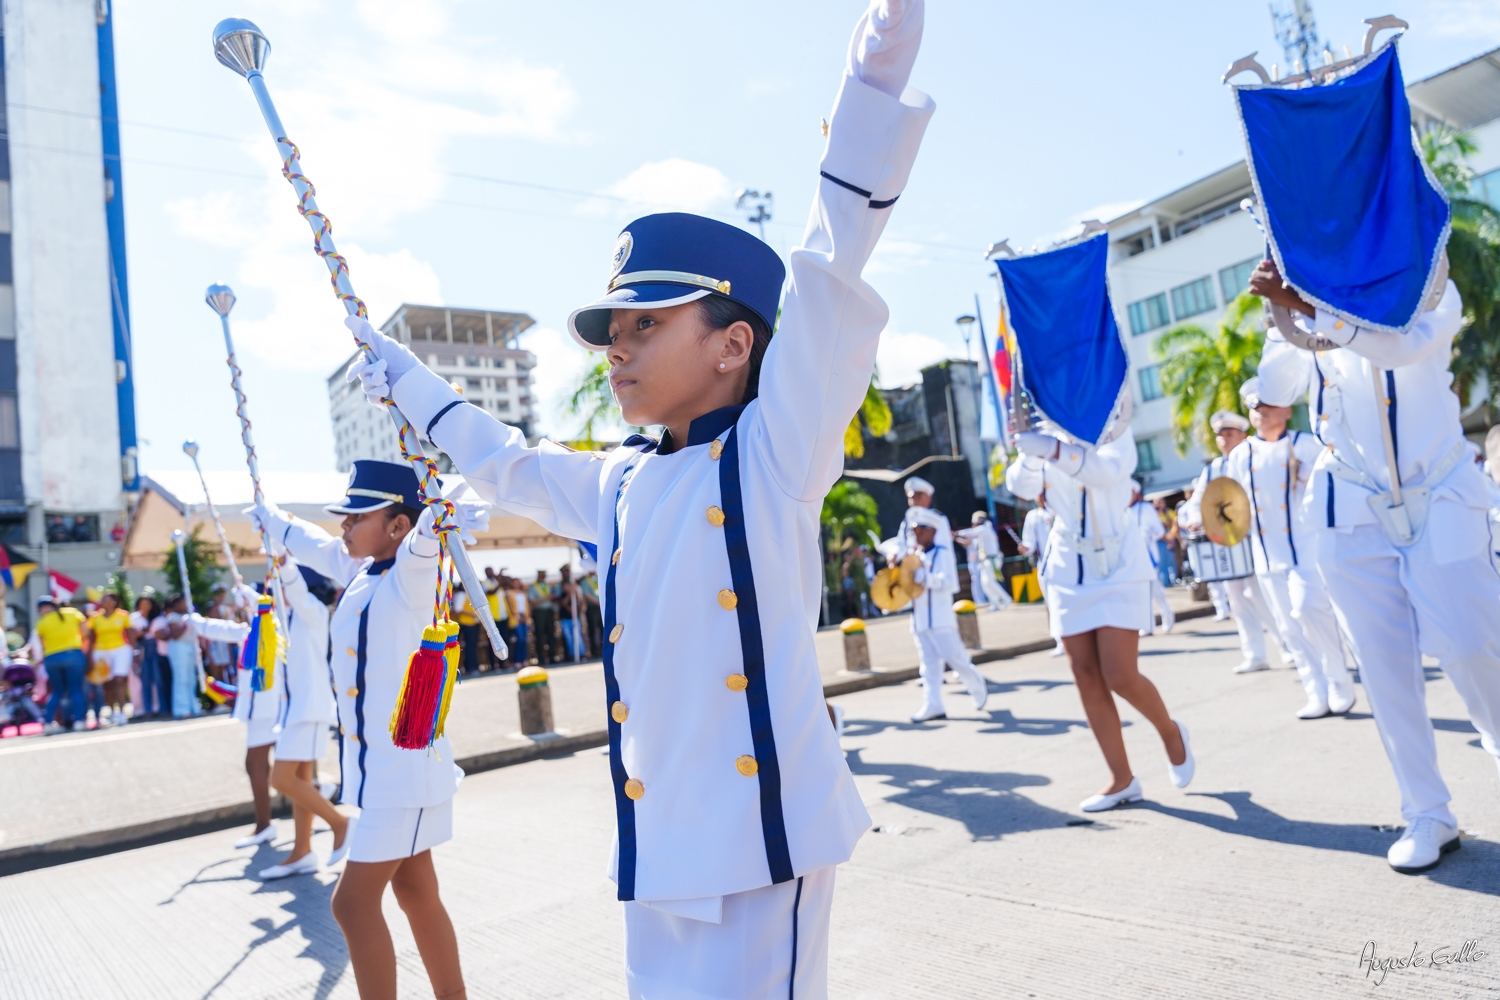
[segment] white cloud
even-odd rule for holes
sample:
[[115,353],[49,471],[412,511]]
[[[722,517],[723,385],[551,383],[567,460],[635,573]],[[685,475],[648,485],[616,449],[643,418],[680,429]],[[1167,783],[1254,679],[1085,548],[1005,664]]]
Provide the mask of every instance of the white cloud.
[[725,209],[735,190],[728,177],[714,167],[678,158],[670,159],[644,164],[608,188],[607,193],[627,200],[634,205],[658,211],[682,211],[703,214]]
[[916,332],[898,332],[888,327],[881,336],[877,356],[880,384],[884,387],[894,387],[920,381],[922,368],[950,357],[961,356],[941,340],[930,335]]
[[1500,9],[1490,0],[1440,0],[1432,6],[1429,30],[1439,37],[1458,37],[1476,39],[1500,37]]

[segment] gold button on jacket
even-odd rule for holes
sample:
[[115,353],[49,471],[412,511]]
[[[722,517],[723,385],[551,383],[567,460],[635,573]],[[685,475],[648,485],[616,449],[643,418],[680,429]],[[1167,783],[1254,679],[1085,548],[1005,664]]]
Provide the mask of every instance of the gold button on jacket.
[[722,509],[715,505],[710,505],[706,511],[706,517],[709,523],[715,527],[719,527],[723,525],[725,521],[725,515]]
[[758,762],[752,755],[741,755],[736,760],[735,766],[739,773],[745,776],[754,776],[758,771]]
[[609,636],[609,640],[612,644],[618,642],[623,632],[623,624],[617,623],[611,630]]
[[351,686],[347,690],[347,695],[352,698],[357,697],[359,693],[359,688]]
[[352,647],[348,647],[346,650],[346,655],[353,656],[357,655],[356,649]]
[[614,565],[618,565],[621,556],[621,552],[618,548],[613,554],[611,558],[611,563]]
[[748,686],[748,678],[742,674],[736,673],[727,676],[725,682],[727,687],[732,691],[739,692],[746,690]]
[[638,800],[642,798],[644,794],[644,786],[642,782],[635,778],[631,778],[626,781],[623,789],[627,798],[634,800]]
[[723,589],[718,592],[718,601],[722,608],[726,610],[732,610],[736,608],[737,604],[737,595],[731,590],[727,589]]
[[714,439],[709,446],[709,454],[711,459],[718,460],[722,453],[724,445],[722,441],[718,439]]
[[621,701],[615,701],[612,705],[610,711],[611,717],[617,723],[622,724],[628,719],[628,707]]

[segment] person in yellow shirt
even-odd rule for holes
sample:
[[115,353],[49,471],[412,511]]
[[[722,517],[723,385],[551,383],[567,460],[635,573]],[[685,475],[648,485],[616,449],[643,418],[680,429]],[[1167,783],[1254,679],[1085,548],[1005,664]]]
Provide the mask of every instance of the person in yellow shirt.
[[39,602],[35,633],[35,640],[40,643],[51,692],[46,708],[44,732],[50,735],[64,730],[68,725],[57,722],[64,698],[68,701],[68,718],[72,729],[78,731],[86,729],[84,680],[88,661],[83,650],[85,619],[81,612],[69,606],[59,606],[55,599],[46,596]]
[[87,627],[92,639],[92,661],[102,673],[106,667],[109,673],[104,683],[104,706],[99,723],[104,725],[106,713],[111,724],[123,725],[132,717],[134,708],[129,697],[129,679],[133,664],[133,646],[131,640],[129,614],[121,608],[118,595],[107,591],[101,598],[100,610],[87,619]]

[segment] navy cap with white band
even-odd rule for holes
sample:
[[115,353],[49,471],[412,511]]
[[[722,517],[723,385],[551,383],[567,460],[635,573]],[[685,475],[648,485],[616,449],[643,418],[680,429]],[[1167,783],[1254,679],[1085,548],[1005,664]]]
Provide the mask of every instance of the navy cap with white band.
[[610,312],[615,309],[640,309],[680,305],[713,294],[723,295],[749,308],[774,328],[786,268],[774,250],[746,230],[711,219],[686,213],[662,213],[636,219],[621,232],[615,248],[605,296],[575,311],[568,319],[570,333],[585,348],[600,352],[608,346]]
[[408,464],[371,460],[355,460],[344,502],[327,506],[326,510],[332,513],[355,514],[377,510],[396,504],[411,507],[420,507],[419,484],[415,471]]

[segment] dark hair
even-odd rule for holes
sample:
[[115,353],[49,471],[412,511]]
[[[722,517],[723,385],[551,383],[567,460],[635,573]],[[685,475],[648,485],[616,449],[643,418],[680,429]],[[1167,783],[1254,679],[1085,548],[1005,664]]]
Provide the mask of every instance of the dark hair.
[[749,325],[753,333],[753,340],[750,352],[749,375],[742,403],[747,403],[757,396],[761,365],[773,332],[765,320],[751,308],[720,294],[714,293],[697,300],[701,322],[710,330],[722,330],[741,320]]
[[407,515],[411,527],[415,527],[422,513],[421,508],[395,503],[382,509],[387,524],[401,514]]

